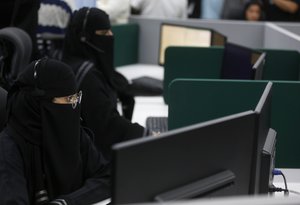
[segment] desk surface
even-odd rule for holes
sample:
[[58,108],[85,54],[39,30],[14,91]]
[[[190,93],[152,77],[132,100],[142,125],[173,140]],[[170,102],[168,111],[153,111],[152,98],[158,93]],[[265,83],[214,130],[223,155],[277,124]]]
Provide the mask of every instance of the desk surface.
[[[132,122],[136,122],[145,127],[146,118],[149,116],[168,116],[168,106],[165,104],[162,96],[155,97],[135,97],[135,106],[132,118]],[[148,64],[133,64],[129,65],[117,67],[117,71],[124,75],[130,82],[132,79],[144,76],[147,76],[159,79],[159,80],[163,80],[164,70],[163,66]]]
[[130,81],[135,78],[141,77],[143,76],[147,76],[159,79],[159,80],[163,80],[164,73],[164,69],[163,66],[156,65],[152,64],[134,64],[130,65],[122,66],[116,68],[116,70],[122,74]]

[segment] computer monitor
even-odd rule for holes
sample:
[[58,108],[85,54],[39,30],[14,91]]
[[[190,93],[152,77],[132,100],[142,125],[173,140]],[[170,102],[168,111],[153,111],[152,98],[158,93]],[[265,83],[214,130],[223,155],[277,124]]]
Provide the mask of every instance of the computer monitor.
[[[258,52],[246,47],[231,43],[227,42],[224,47],[224,52],[221,71],[221,78],[224,79],[247,79],[251,80],[256,78],[257,79],[261,78],[262,72],[261,70],[256,74],[256,70],[261,61],[256,65],[255,64],[261,56],[262,61],[264,61],[264,55],[260,56],[263,53]],[[263,66],[262,66],[257,69],[261,69],[263,68]]]
[[276,145],[276,135],[277,135],[276,131],[270,128],[261,154],[260,175],[259,184],[259,188],[258,193],[263,194],[265,194],[269,192],[269,188],[273,185],[273,175],[272,171],[275,169],[275,165]]
[[[251,187],[255,189],[252,190],[253,193],[262,193],[259,188],[261,179],[261,175],[265,174],[261,172],[261,166],[266,166],[261,164],[265,162],[261,159],[264,147],[270,131],[271,121],[271,109],[272,87],[272,82],[268,82],[260,99],[256,106],[254,111],[256,114],[256,136],[253,151],[254,149],[254,157],[253,159],[255,160],[253,168],[255,171],[251,172],[255,174],[255,180],[251,182],[253,183]],[[267,193],[269,192],[264,192]]]
[[169,24],[163,23],[160,28],[160,34],[159,57],[159,64],[163,66],[165,59],[165,51],[167,47],[172,46],[181,46],[204,47],[208,47],[212,45],[218,45],[223,46],[226,41],[226,37],[220,33],[211,29],[205,28],[200,28],[188,26]]
[[112,204],[119,204],[158,201],[168,201],[195,198],[205,196],[214,197],[212,196],[246,195],[251,193],[251,182],[254,175],[252,171],[254,152],[253,148],[255,140],[255,126],[256,114],[252,111],[244,112],[197,124],[174,130],[164,133],[158,137],[147,137],[117,144],[113,148],[114,159],[113,162],[113,169]]
[[263,72],[265,63],[266,53],[264,52],[265,53],[261,53],[258,58],[253,64],[252,70],[253,69],[254,71],[254,79],[257,80],[262,80],[263,76]]

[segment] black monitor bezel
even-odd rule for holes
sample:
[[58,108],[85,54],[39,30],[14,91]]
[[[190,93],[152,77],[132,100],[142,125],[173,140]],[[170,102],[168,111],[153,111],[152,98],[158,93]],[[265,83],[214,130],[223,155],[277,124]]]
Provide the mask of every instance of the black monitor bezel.
[[[250,125],[252,130],[253,128],[253,133],[248,134],[253,136],[251,140],[253,145],[254,144],[255,132],[254,130],[255,126],[255,112],[251,111],[247,111],[245,112],[239,113],[223,117],[194,125],[189,126],[182,128],[181,128],[164,133],[160,136],[156,138],[157,137],[151,137],[133,140],[117,144],[112,147],[113,151],[114,159],[116,159],[116,152],[118,152],[123,149],[125,149],[132,146],[137,146],[142,145],[145,143],[151,143],[165,138],[170,139],[174,134],[181,133],[187,131],[191,130],[189,129],[205,128],[210,125],[214,125],[221,122],[221,123],[227,120],[233,119],[236,117],[245,117],[247,114],[253,121],[253,125],[254,126]],[[115,177],[113,177],[112,196],[112,203],[114,204],[119,203],[118,201],[119,199],[116,200],[115,192],[115,188],[117,187],[115,179]],[[249,170],[249,175],[247,193],[244,194],[251,194],[251,184],[253,173],[252,174],[252,169]],[[251,161],[248,165],[251,167],[253,166],[253,159],[254,155],[252,146],[248,148],[251,150],[251,154],[249,154]],[[115,160],[113,162],[113,176],[116,176],[116,170],[118,167]],[[157,193],[157,195],[159,194],[161,193]],[[119,155],[120,157],[120,152]]]

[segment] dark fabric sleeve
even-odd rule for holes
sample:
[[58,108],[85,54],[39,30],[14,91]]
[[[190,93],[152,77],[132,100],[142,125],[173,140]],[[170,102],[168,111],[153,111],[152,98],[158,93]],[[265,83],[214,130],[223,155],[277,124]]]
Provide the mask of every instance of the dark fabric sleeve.
[[14,141],[6,133],[2,132],[0,135],[0,204],[28,205],[29,203],[27,188],[26,181],[24,174],[24,169],[23,160],[20,153],[18,148]]
[[111,99],[109,95],[109,90],[102,75],[97,70],[91,69],[86,75],[80,87],[83,93],[81,106],[84,125],[91,129],[94,132],[95,136],[94,142],[98,150],[101,150],[106,158],[110,158],[111,152],[110,148],[112,144],[130,139],[142,137],[143,136],[144,128],[136,123],[132,123],[121,116],[118,112],[115,104]]
[[68,205],[83,205],[92,204],[101,201],[110,197],[110,169],[108,164],[101,154],[95,147],[88,135],[83,132],[81,139],[81,150],[82,160],[85,168],[84,171],[84,176],[86,179],[82,187],[76,191],[70,194],[63,196],[57,198],[64,199]]

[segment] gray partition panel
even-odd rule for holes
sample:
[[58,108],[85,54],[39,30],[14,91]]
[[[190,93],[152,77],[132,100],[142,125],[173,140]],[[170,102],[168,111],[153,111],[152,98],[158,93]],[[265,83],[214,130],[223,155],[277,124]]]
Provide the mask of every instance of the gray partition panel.
[[300,24],[298,23],[277,23],[275,24],[285,29],[298,35],[300,35]]
[[267,23],[265,27],[264,48],[279,49],[281,49],[296,50],[300,52],[300,36],[296,35],[296,34],[284,29],[283,28],[271,23]]
[[240,21],[214,20],[187,19],[186,20],[176,19],[159,19],[140,17],[134,16],[130,18],[130,22],[138,23],[140,27],[139,52],[139,63],[158,64],[159,43],[160,27],[161,23],[169,23],[173,24],[186,25],[195,27],[199,27],[210,28],[215,30],[227,36],[228,41],[239,44],[245,46],[255,48],[259,48],[263,47],[264,27],[264,23],[255,23]]

